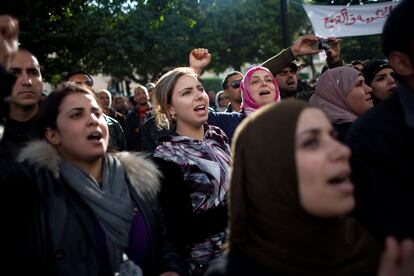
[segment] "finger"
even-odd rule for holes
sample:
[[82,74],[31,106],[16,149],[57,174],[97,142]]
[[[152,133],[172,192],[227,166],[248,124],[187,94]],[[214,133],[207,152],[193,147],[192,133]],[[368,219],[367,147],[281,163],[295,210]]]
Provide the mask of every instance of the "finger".
[[0,20],[0,25],[1,33],[4,37],[8,39],[13,38],[17,38],[19,25],[17,20],[9,16],[0,16],[1,17],[3,17]]
[[393,273],[396,269],[396,265],[398,261],[399,255],[398,245],[396,241],[393,237],[388,237],[387,236],[385,249],[381,257],[380,265],[379,270],[379,276],[393,275]]
[[414,259],[414,243],[412,240],[408,239],[402,242],[400,247],[401,247],[402,262],[408,259]]

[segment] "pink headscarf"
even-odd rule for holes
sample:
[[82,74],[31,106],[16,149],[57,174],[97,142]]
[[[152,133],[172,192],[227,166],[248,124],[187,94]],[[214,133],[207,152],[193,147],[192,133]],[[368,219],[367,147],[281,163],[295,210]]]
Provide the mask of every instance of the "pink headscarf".
[[240,84],[240,88],[242,93],[242,99],[241,112],[243,112],[247,115],[260,108],[260,104],[259,106],[253,98],[252,98],[250,90],[250,79],[253,74],[257,71],[262,70],[268,72],[272,79],[273,83],[275,87],[275,97],[274,102],[279,102],[280,100],[280,94],[278,86],[276,81],[273,75],[267,68],[260,66],[255,66],[248,70],[245,75]]
[[357,70],[351,67],[346,66],[336,67],[337,68],[329,69],[323,73],[319,79],[314,93],[309,100],[310,103],[320,108],[326,112],[328,117],[332,123],[341,124],[339,123],[353,122],[358,117],[352,110],[347,103],[346,98],[351,91],[361,73]]

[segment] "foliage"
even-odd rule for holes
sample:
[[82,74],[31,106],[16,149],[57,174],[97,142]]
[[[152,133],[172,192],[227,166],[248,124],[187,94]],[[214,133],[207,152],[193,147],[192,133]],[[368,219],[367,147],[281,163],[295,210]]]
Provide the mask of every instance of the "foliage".
[[[74,69],[83,69],[93,74],[101,72],[112,76],[115,81],[153,81],[168,68],[187,65],[190,49],[197,47],[208,48],[213,57],[210,69],[220,73],[230,65],[238,71],[243,63],[259,63],[279,52],[282,48],[282,33],[280,21],[280,0],[134,0],[14,0],[0,6],[0,12],[12,13],[19,18],[21,31],[20,38],[21,45],[36,54],[42,66],[43,74],[46,80],[58,81],[61,74]],[[343,39],[343,51],[346,60],[359,59],[380,55],[378,36],[349,38]],[[288,15],[289,35],[292,41],[300,35],[312,32],[311,25],[301,5],[304,0],[288,0]],[[313,0],[312,3],[330,3],[331,1]],[[334,4],[350,2],[335,0]]]
[[219,78],[203,78],[202,81],[204,87],[206,91],[212,90],[216,92],[217,94],[217,92],[222,90],[222,80]]

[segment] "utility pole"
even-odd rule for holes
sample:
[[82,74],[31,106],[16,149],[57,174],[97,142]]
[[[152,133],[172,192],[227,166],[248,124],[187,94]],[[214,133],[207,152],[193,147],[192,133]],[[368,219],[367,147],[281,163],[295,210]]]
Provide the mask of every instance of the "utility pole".
[[286,48],[290,46],[289,31],[288,27],[287,14],[287,0],[280,0],[280,1],[281,21],[283,41],[283,47]]

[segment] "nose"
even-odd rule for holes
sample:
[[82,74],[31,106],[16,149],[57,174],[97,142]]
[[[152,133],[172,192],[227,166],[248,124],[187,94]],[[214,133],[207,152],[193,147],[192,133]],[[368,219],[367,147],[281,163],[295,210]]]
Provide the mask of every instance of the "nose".
[[332,159],[335,160],[343,160],[347,161],[350,159],[351,155],[351,151],[349,147],[337,140],[332,138],[333,142],[332,147]]
[[388,81],[388,83],[393,84],[397,83],[396,82],[395,78],[391,75],[387,75]]
[[26,72],[22,72],[22,74],[20,76],[22,83],[22,85],[27,86],[32,86],[33,82],[32,84],[32,80],[31,78]]
[[[98,125],[99,123],[100,117],[94,113],[92,112],[89,117],[88,120],[88,126],[91,125]],[[102,114],[101,116],[103,116]]]
[[372,92],[372,88],[365,83],[364,84],[364,89],[366,93],[367,94]]

